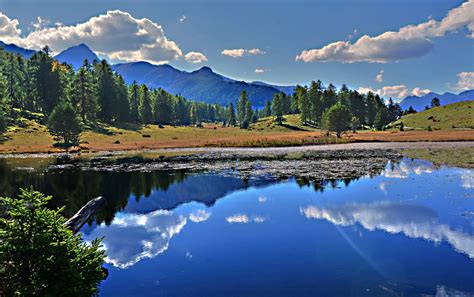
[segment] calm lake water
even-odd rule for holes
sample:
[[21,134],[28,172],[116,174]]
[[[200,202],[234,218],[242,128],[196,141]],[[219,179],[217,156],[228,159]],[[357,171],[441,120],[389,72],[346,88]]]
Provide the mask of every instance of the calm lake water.
[[0,160],[0,195],[13,195],[17,186],[33,185],[40,190],[58,197],[52,204],[66,204],[66,213],[73,213],[93,196],[104,195],[108,200],[92,221],[81,229],[86,241],[101,236],[108,255],[106,266],[111,274],[101,287],[101,296],[396,296],[474,296],[474,171],[449,167],[435,168],[429,161],[404,159],[397,163],[388,163],[385,170],[375,177],[364,177],[354,180],[313,182],[298,180],[243,180],[237,177],[206,173],[192,173],[183,171],[139,172],[101,172],[76,169],[61,169],[44,172],[33,170],[5,160]]

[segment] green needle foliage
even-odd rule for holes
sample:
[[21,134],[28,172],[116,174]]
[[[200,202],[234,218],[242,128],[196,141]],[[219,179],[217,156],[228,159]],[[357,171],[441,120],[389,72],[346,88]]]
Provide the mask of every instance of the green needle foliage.
[[21,193],[18,198],[0,197],[0,290],[4,296],[92,296],[98,295],[98,286],[105,276],[102,266],[104,262],[105,253],[100,244],[101,240],[97,239],[88,244],[83,241],[80,235],[75,235],[64,226],[65,219],[61,214],[62,209],[56,210],[50,210],[45,206],[51,198],[32,190],[21,189]]

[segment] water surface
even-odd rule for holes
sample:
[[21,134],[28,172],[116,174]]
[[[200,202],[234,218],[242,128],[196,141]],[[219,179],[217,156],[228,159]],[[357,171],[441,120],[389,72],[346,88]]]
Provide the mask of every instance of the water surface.
[[67,169],[36,173],[31,171],[4,169],[3,184],[33,184],[46,192],[62,198],[53,203],[68,205],[71,211],[92,196],[105,195],[107,199],[103,209],[81,230],[86,241],[101,236],[108,255],[106,266],[111,274],[101,287],[101,296],[408,296],[437,295],[473,296],[474,290],[474,171],[464,169],[443,167],[435,168],[429,161],[405,159],[398,163],[389,163],[379,176],[340,181],[312,181],[297,179],[282,181],[263,179],[244,180],[235,176],[181,171],[139,172],[102,172]]

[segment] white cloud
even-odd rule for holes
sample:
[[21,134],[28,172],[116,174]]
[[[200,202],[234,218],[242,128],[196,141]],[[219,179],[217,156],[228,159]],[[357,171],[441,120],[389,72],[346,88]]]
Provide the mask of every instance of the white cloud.
[[184,22],[187,18],[187,16],[186,15],[182,15],[179,20],[180,22]]
[[267,200],[268,200],[266,196],[259,196],[258,199],[259,203],[263,203],[262,204],[267,202]]
[[21,29],[18,28],[19,24],[19,23],[17,19],[11,19],[7,16],[0,12],[0,39],[8,43],[16,41],[20,36],[21,34]]
[[260,74],[265,72],[265,70],[264,69],[256,68],[255,71],[256,74]]
[[467,90],[474,89],[474,72],[462,72],[457,74],[458,78],[458,82],[456,88],[456,89],[461,90]]
[[262,50],[257,48],[248,49],[244,49],[240,48],[241,49],[226,49],[222,50],[221,54],[235,58],[239,58],[244,56],[245,55],[262,55],[266,53]]
[[358,90],[359,93],[367,94],[365,93],[371,92],[380,96],[385,97],[391,97],[395,98],[402,99],[409,95],[409,91],[405,85],[396,85],[394,86],[385,86],[379,89],[374,89],[367,87],[360,87]]
[[211,213],[201,209],[195,212],[190,214],[189,219],[193,222],[198,223],[206,221],[211,215]]
[[412,92],[413,95],[418,96],[420,97],[425,95],[431,92],[431,90],[429,89],[422,89],[417,87],[413,89]]
[[185,55],[184,54],[184,58],[187,62],[195,64],[199,63],[206,62],[208,61],[206,56],[204,54],[197,52],[190,52]]
[[33,25],[34,30],[42,30],[51,23],[51,21],[46,19],[44,19],[38,16],[35,22],[32,22],[32,27]]
[[381,83],[383,80],[383,76],[384,70],[382,70],[376,75],[375,80],[375,81]]
[[461,186],[466,189],[474,189],[474,171],[468,170],[465,173],[461,174],[461,182],[462,180]]
[[128,61],[146,61],[157,64],[166,63],[172,60],[182,58],[192,63],[197,63],[207,60],[203,54],[194,52],[183,55],[182,51],[175,42],[167,38],[163,29],[160,25],[147,18],[138,19],[126,12],[115,10],[91,18],[85,22],[71,25],[56,24],[56,27],[44,28],[44,19],[36,23],[36,29],[24,37],[20,36],[21,31],[17,28],[18,20],[11,20],[2,14],[0,16],[0,37],[8,36],[12,42],[27,48],[39,49],[47,45],[56,53],[67,48],[81,43],[85,43],[102,56],[113,60]]
[[452,229],[447,225],[437,223],[437,216],[435,212],[429,208],[419,205],[412,205],[389,202],[373,203],[348,204],[335,208],[321,208],[314,206],[310,206],[300,209],[300,212],[309,219],[322,219],[341,226],[350,226],[358,224],[370,231],[381,230],[393,234],[403,234],[408,237],[413,238],[418,238],[437,243],[445,241],[452,245],[456,251],[467,255],[474,260],[474,236]]
[[466,27],[470,33],[467,37],[474,38],[474,0],[471,0],[464,3],[460,6],[449,11],[446,16],[440,22],[432,19],[417,25],[409,25],[401,28],[397,31],[388,31],[374,37],[366,35],[361,37],[353,43],[349,41],[339,41],[331,43],[318,49],[303,50],[300,54],[296,56],[296,61],[311,62],[318,62],[336,61],[345,63],[362,62],[366,62],[383,63],[422,56],[429,52],[433,47],[432,38],[441,37],[447,33],[453,31]]

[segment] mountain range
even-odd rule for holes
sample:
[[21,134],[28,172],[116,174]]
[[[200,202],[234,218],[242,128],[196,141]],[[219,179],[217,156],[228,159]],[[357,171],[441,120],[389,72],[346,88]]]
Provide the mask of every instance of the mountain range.
[[445,105],[462,101],[470,100],[474,100],[474,90],[468,90],[462,92],[458,94],[448,93],[440,94],[433,92],[431,92],[423,96],[409,96],[402,100],[400,103],[401,108],[404,110],[408,109],[411,105],[416,111],[423,111],[426,106],[431,106],[431,100],[436,97],[436,98],[440,99],[440,104]]
[[[152,89],[160,87],[172,94],[181,95],[190,100],[227,105],[231,102],[235,104],[242,91],[246,91],[254,107],[264,107],[266,99],[271,99],[276,92],[283,92],[289,95],[293,93],[294,86],[280,86],[258,81],[248,82],[235,80],[216,73],[210,67],[204,67],[191,72],[183,71],[166,64],[156,65],[146,62],[140,61],[138,62],[124,63],[112,65],[112,69],[124,77],[125,82],[130,84],[134,81],[140,84],[145,84]],[[432,92],[422,96],[408,96],[400,102],[400,106],[405,110],[411,106],[418,111],[424,110],[426,106],[430,106],[433,98],[438,97],[442,105],[468,100],[474,100],[474,90],[470,90],[455,94],[449,93],[439,94]],[[54,57],[59,61],[69,63],[76,69],[80,68],[85,58],[91,61],[100,59],[86,44],[79,44],[63,51]],[[34,54],[34,50],[25,49],[13,44],[7,44],[0,41],[0,46],[8,52],[18,53],[27,58]]]

